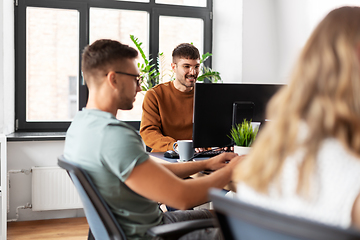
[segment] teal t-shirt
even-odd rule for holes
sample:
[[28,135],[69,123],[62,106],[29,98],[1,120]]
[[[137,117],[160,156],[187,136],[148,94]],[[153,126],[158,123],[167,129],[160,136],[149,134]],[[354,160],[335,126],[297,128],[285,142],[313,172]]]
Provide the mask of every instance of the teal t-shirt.
[[129,239],[152,239],[146,233],[147,229],[153,226],[161,224],[162,218],[162,214],[157,203],[141,196],[133,191],[124,183],[134,168],[136,166],[146,161],[149,157],[144,148],[141,137],[137,133],[132,127],[118,120],[110,113],[97,110],[84,108],[82,111],[78,112],[67,132],[66,137],[64,153],[65,157],[70,160],[79,164],[83,169],[87,171],[101,194],[110,207],[116,218],[124,230]]

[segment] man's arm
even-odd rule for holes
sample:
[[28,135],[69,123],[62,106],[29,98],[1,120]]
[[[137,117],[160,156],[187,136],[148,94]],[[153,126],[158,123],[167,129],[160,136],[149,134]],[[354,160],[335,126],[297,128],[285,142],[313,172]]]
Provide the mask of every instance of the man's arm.
[[216,170],[221,168],[227,165],[227,161],[228,162],[232,159],[238,155],[230,152],[226,152],[205,160],[177,163],[173,163],[165,162],[165,161],[161,164],[164,166],[172,172],[177,176],[181,178],[185,178],[198,172],[205,170]]
[[159,106],[158,100],[155,95],[157,94],[154,91],[148,90],[144,98],[143,105],[143,110],[140,129],[140,133],[142,138],[146,145],[159,152],[163,152],[172,149],[173,143],[177,141],[173,138],[168,136],[164,136],[161,129],[161,120],[159,110]]
[[[182,179],[173,174],[167,167],[156,162],[150,158],[134,168],[132,172],[125,182],[132,190],[149,199],[180,209],[185,209],[202,204],[208,201],[208,190],[213,187],[216,188],[222,188],[231,181],[232,171],[241,158],[237,156],[231,160],[223,167],[209,175],[200,178],[185,180]],[[193,162],[184,167],[188,173],[192,167],[196,168],[200,167],[197,162]],[[178,169],[180,168],[181,164],[176,164]],[[173,169],[174,172],[178,171]]]

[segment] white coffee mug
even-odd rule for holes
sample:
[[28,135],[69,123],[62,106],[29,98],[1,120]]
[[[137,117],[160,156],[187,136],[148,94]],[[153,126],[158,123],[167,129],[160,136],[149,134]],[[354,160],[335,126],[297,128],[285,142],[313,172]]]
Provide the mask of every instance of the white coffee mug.
[[[192,142],[192,140],[179,140],[173,144],[173,148],[179,155],[179,161],[182,162],[190,160],[194,155],[194,150]],[[177,144],[177,149],[176,147]]]

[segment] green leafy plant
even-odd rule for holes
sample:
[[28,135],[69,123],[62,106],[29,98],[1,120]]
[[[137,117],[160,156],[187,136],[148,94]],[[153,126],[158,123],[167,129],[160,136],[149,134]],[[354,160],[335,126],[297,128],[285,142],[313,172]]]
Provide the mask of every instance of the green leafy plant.
[[232,135],[227,137],[231,138],[234,141],[235,145],[240,146],[246,147],[250,147],[251,145],[254,141],[258,132],[258,128],[254,129],[253,128],[251,124],[251,120],[247,122],[245,118],[244,121],[231,128],[230,135]]
[[141,45],[144,43],[140,42],[138,38],[133,35],[130,35],[130,38],[140,53],[141,56],[144,61],[144,63],[138,63],[138,67],[140,72],[140,74],[143,78],[143,82],[141,85],[142,91],[146,91],[150,89],[156,85],[160,83],[160,72],[158,67],[160,62],[163,56],[163,53],[159,53],[158,57],[157,58],[157,65],[152,63],[153,59],[146,57]]
[[200,60],[200,64],[201,74],[198,76],[197,81],[203,81],[206,79],[213,83],[222,82],[220,75],[220,73],[211,69],[211,68],[205,66],[204,63],[212,54],[207,52],[208,53],[203,54]]

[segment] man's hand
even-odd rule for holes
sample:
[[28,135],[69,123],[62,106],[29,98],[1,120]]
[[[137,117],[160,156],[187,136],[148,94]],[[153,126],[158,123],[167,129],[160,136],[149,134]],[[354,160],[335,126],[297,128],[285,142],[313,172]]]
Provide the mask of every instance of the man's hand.
[[195,148],[195,153],[200,153],[208,150],[212,150],[209,148]]
[[[238,157],[238,155],[234,153],[230,152],[225,152],[223,153],[218,155],[207,160],[205,161],[208,161],[207,165],[207,169],[212,170],[216,170],[221,168],[232,162],[232,159],[235,159],[234,163],[235,162],[239,161],[238,160],[234,158]],[[240,159],[242,159],[241,157]]]

